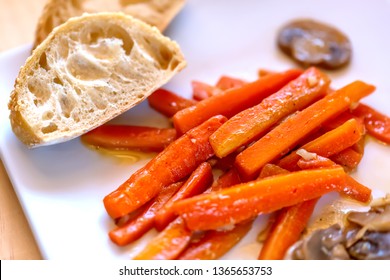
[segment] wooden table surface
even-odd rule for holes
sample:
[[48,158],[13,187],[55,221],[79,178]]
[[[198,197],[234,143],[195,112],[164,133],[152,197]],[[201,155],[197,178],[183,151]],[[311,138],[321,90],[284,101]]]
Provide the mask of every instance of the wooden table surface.
[[[28,224],[7,174],[1,161],[0,162],[0,259],[40,259],[42,258]],[[33,41],[36,23],[45,4],[46,0],[16,0],[12,1],[6,0],[0,0],[0,52],[28,43]]]

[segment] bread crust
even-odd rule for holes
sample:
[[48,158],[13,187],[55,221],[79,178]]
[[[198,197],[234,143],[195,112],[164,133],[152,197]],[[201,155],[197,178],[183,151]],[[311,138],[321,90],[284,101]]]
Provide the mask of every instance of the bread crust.
[[11,125],[14,132],[23,143],[30,147],[34,147],[62,142],[72,139],[110,120],[128,110],[144,100],[155,90],[167,82],[187,64],[177,43],[162,35],[158,29],[128,15],[121,13],[95,13],[73,18],[56,28],[33,52],[19,72],[9,103]]
[[49,0],[45,6],[37,24],[34,45],[33,49],[37,46],[46,38],[53,28],[63,23],[72,17],[80,16],[84,13],[115,12],[122,12],[133,16],[144,21],[149,24],[156,27],[162,32],[166,29],[169,24],[176,15],[183,7],[185,3],[185,0]]

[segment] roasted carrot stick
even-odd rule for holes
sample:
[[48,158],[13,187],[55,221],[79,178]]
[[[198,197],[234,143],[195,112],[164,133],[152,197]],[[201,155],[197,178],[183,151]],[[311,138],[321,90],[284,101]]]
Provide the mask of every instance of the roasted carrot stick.
[[176,139],[176,130],[172,128],[159,128],[138,126],[116,125],[103,125],[81,136],[82,141],[90,145],[110,149],[121,149],[138,150],[148,152],[159,152],[169,145],[172,141]]
[[206,193],[213,191],[218,191],[241,183],[241,180],[238,173],[235,168],[233,168],[228,171],[224,173],[212,184],[211,188],[206,191]]
[[[361,184],[347,174],[344,183],[344,188],[340,192],[341,194],[349,197],[358,201],[365,203],[369,202],[371,198],[371,189]],[[337,167],[341,167],[331,160],[327,158],[305,151],[304,154],[310,154],[303,156],[299,161],[298,159],[297,165],[302,169],[311,169],[322,168]]]
[[259,171],[265,164],[277,159],[283,155],[287,150],[292,148],[302,139],[326,121],[348,109],[351,103],[359,101],[360,99],[374,91],[375,87],[360,81],[356,81],[326,96],[300,112],[292,116],[280,124],[251,146],[246,149],[237,156],[236,161],[236,165],[241,175],[245,178],[254,178]]
[[353,114],[352,114],[349,110],[342,113],[336,117],[331,119],[323,124],[321,128],[321,130],[325,131],[326,132],[334,129],[340,126],[350,119],[354,119],[361,124],[362,128],[364,125],[364,119]]
[[161,232],[147,244],[145,248],[132,259],[137,260],[171,260],[176,259],[181,252],[187,247],[191,239],[192,233],[185,225],[182,219],[179,217],[172,222]]
[[200,101],[208,98],[214,95],[220,94],[222,91],[221,89],[199,81],[193,81],[191,82],[192,90],[192,96],[194,100]]
[[215,116],[206,121],[188,132],[173,142],[165,149],[143,167],[136,172],[117,189],[104,198],[104,205],[108,214],[113,218],[117,218],[127,214],[133,211],[151,199],[165,186],[181,180],[193,172],[198,166],[201,163],[213,156],[213,152],[208,139],[211,134],[227,120],[222,116]]
[[278,211],[277,216],[265,241],[259,255],[259,260],[279,260],[283,259],[289,247],[299,240],[300,236],[312,214],[318,199],[312,199],[290,207],[284,208]]
[[120,246],[125,246],[138,239],[144,234],[152,228],[154,224],[154,220],[156,213],[175,193],[183,184],[183,182],[172,184],[164,188],[153,200],[148,203],[148,207],[135,219],[130,221],[129,222],[110,231],[109,234],[110,239],[116,244]]
[[306,107],[323,96],[324,96],[331,80],[327,76],[316,68],[312,67],[278,91],[262,100],[259,104],[242,111],[231,118],[225,123],[214,133],[210,136],[210,142],[217,156],[221,158],[225,156],[265,134],[269,128],[285,117],[293,113]]
[[177,95],[170,91],[160,88],[148,97],[149,106],[156,110],[158,112],[168,117],[172,117],[175,113],[183,109],[191,106],[196,104],[196,101],[184,98],[178,95]]
[[193,196],[193,195],[200,194],[210,186],[213,180],[213,176],[212,169],[209,163],[204,162],[196,169],[186,181],[180,189],[174,194],[156,214],[154,221],[154,225],[157,230],[160,231],[166,227],[170,222],[174,220],[176,216],[173,212],[171,208],[172,204],[176,201]]
[[191,243],[181,254],[178,259],[185,260],[214,260],[219,258],[226,254],[229,250],[237,244],[248,232],[251,229],[253,222],[252,220],[240,223],[234,226],[234,228],[223,231],[217,231],[215,230],[207,231],[203,237],[197,242]]
[[228,76],[221,76],[219,80],[217,81],[216,86],[218,88],[222,90],[226,90],[243,86],[243,85],[247,83],[243,80],[235,78]]
[[[144,248],[142,252],[137,255],[134,259],[174,259],[186,248],[193,235],[191,231],[187,228],[181,217],[178,217],[166,227]],[[221,175],[206,192],[211,192],[232,186],[241,182],[236,171],[233,169]]]
[[[358,121],[354,119],[350,119],[343,124],[324,134],[304,145],[300,148],[309,152],[317,154],[324,157],[329,157],[340,152],[349,147],[360,141],[364,133],[364,127]],[[297,163],[301,156],[296,153],[295,150],[288,155],[283,158],[277,162],[277,165],[281,167],[290,171],[299,170]]]
[[337,164],[328,158],[320,156],[316,154],[313,154],[313,157],[309,158],[300,158],[302,159],[298,160],[297,165],[300,169],[305,170],[311,169],[326,168],[333,167]]
[[180,135],[181,134],[198,125],[212,116],[220,114],[229,118],[241,111],[257,104],[264,98],[275,92],[285,85],[286,83],[295,78],[302,72],[294,69],[285,72],[272,74],[245,85],[241,87],[228,90],[201,101],[195,105],[177,112],[173,117],[174,125]]
[[331,160],[349,170],[352,170],[356,168],[360,162],[363,156],[363,154],[358,152],[351,147],[350,147],[330,157]]
[[[284,256],[288,248],[300,238],[301,233],[304,229],[313,211],[318,199],[315,199],[306,201],[289,207],[283,208],[277,211],[274,218],[272,220],[262,247],[259,257],[259,259],[283,259]],[[290,172],[274,164],[266,164],[262,169],[259,177],[263,178],[280,174],[286,174]]]
[[262,68],[258,70],[258,77],[263,77],[267,75],[275,73],[275,71],[267,69]]
[[390,144],[390,117],[387,116],[375,110],[369,106],[361,103],[351,112],[356,115],[364,118],[365,125],[369,134],[379,140],[387,144]]
[[262,169],[258,178],[258,179],[262,179],[267,177],[281,174],[285,174],[289,173],[289,171],[278,166],[279,165],[271,164],[266,164]]
[[303,171],[299,171],[288,174],[284,174],[273,176],[259,180],[237,185],[230,188],[197,196],[179,201],[174,203],[173,210],[185,220],[187,226],[192,230],[201,230],[216,229],[238,223],[253,218],[261,213],[268,213],[312,199],[319,197],[329,192],[336,191],[341,192],[344,186],[346,175],[342,167],[331,168]]

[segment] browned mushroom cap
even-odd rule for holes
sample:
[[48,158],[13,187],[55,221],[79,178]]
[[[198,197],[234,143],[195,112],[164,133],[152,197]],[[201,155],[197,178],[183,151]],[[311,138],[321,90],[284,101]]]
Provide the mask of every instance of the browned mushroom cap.
[[281,50],[303,66],[317,66],[329,69],[336,69],[344,66],[349,63],[351,56],[351,43],[345,34],[333,27],[313,20],[304,19],[291,22],[282,28],[278,34],[277,43]]

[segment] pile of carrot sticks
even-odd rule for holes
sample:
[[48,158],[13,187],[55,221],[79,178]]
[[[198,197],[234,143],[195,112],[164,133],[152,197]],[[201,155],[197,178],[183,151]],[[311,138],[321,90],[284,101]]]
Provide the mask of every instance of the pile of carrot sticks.
[[159,233],[133,259],[218,259],[238,243],[250,230],[254,221],[259,215],[273,213],[275,217],[259,254],[258,259],[283,259],[287,249],[299,239],[311,216],[318,200],[327,193],[334,192],[366,204],[371,200],[371,190],[353,179],[348,173],[357,167],[364,154],[365,138],[367,134],[386,144],[390,144],[390,118],[361,102],[363,98],[374,92],[375,87],[362,81],[355,81],[338,89],[332,89],[329,76],[317,68],[312,67],[305,70],[293,69],[281,72],[260,71],[262,75],[257,80],[250,82],[223,75],[214,86],[198,81],[192,81],[192,99],[187,99],[165,89],[159,89],[148,98],[149,106],[171,120],[172,128],[143,127],[106,124],[82,136],[82,140],[88,144],[111,149],[133,149],[157,154],[150,161],[104,198],[104,205],[108,214],[115,222],[115,226],[109,233],[110,240],[120,246],[126,246],[137,240],[154,227]]

